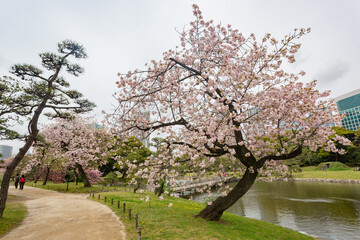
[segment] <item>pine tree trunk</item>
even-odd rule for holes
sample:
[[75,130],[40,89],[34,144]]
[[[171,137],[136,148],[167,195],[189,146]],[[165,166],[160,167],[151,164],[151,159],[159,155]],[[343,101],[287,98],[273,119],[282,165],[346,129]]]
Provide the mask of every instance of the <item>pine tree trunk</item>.
[[34,114],[29,123],[29,135],[26,140],[24,146],[20,149],[18,153],[13,160],[6,168],[1,185],[0,194],[0,218],[2,218],[5,209],[9,186],[11,176],[17,166],[24,157],[27,152],[32,145],[39,131],[37,127],[38,121],[42,111],[43,111],[47,102],[47,98],[40,103],[40,104],[35,111]]
[[248,191],[255,181],[258,173],[256,170],[252,173],[247,169],[243,177],[231,191],[224,197],[221,196],[216,199],[211,205],[207,205],[199,214],[194,217],[204,218],[204,219],[212,221],[219,221],[224,211],[230,207],[236,202]]
[[46,185],[49,175],[50,171],[50,169],[48,166],[47,169],[43,184],[44,185]]
[[91,184],[88,179],[81,165],[77,163],[75,164],[76,168],[78,168],[80,176],[81,176],[84,182],[84,187],[91,187]]
[[29,136],[26,141],[23,147],[21,148],[20,149],[18,153],[10,164],[7,166],[2,180],[0,192],[0,218],[2,218],[4,210],[5,210],[7,197],[8,195],[8,191],[9,187],[10,179],[16,167],[20,162],[23,158],[33,143],[36,137],[38,132],[38,128],[35,128]]

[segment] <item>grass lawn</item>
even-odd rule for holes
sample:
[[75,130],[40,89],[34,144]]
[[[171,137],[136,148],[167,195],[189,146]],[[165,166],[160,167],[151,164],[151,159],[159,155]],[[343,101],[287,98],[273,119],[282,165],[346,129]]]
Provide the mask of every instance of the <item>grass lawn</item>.
[[80,182],[76,186],[75,182],[69,182],[68,191],[67,190],[67,183],[55,183],[50,181],[49,180],[45,186],[44,186],[42,181],[38,181],[36,184],[33,182],[27,182],[24,187],[28,186],[41,188],[45,189],[54,190],[59,192],[78,193],[88,193],[96,191],[94,192],[108,191],[116,189],[116,188],[119,189],[119,187],[98,186],[92,186],[91,188],[87,187],[83,187],[84,183]]
[[8,196],[8,197],[5,210],[3,216],[4,217],[0,219],[0,238],[12,229],[16,227],[22,222],[25,217],[27,213],[27,209],[26,208],[22,202],[19,201],[22,200],[18,197],[12,196]]
[[[220,239],[270,239],[278,240],[285,239],[292,240],[313,239],[313,238],[285,228],[269,223],[253,219],[243,217],[230,213],[225,212],[220,222],[209,222],[202,219],[197,219],[193,217],[205,206],[204,204],[179,198],[169,197],[165,197],[162,201],[151,192],[134,194],[131,188],[116,187],[117,191],[113,191],[115,187],[92,186],[91,192],[97,191],[92,199],[108,206],[119,216],[126,228],[128,239],[137,239],[134,217],[135,213],[139,215],[139,225],[142,229],[142,239]],[[64,192],[66,188],[66,183],[56,184],[52,182],[48,182],[46,186],[42,186],[42,182],[37,182],[36,187]],[[91,188],[84,188],[83,183],[79,183],[76,187],[75,183],[69,183],[69,193],[89,193]],[[128,208],[132,209],[132,219],[128,220]],[[150,210],[148,202],[139,198],[144,198],[148,195],[150,198]],[[123,214],[123,203],[126,203],[126,212]],[[33,182],[28,182],[27,186],[35,186]],[[117,201],[120,201],[120,208],[117,207]],[[107,197],[107,202],[103,201],[105,196]],[[111,205],[111,199],[113,199],[113,205]],[[111,192],[101,192],[102,190]],[[172,207],[167,206],[172,203]],[[97,198],[100,194],[100,200]]]
[[[139,217],[139,225],[142,229],[142,239],[204,239],[208,240],[213,239],[257,239],[261,240],[266,239],[287,240],[313,239],[313,238],[285,228],[269,223],[243,217],[225,212],[220,222],[210,222],[203,219],[197,219],[192,216],[197,214],[205,205],[201,203],[180,198],[165,197],[162,201],[152,193],[136,193],[121,191],[119,192],[114,192],[98,193],[94,195],[94,200],[107,205],[118,215],[126,227],[128,239],[136,239],[136,234],[134,216],[137,213]],[[150,196],[150,210],[148,202],[139,198],[145,198],[147,194]],[[128,219],[128,210],[130,207],[132,214],[132,220]],[[123,203],[126,203],[126,212],[123,214]],[[118,208],[118,201],[120,201],[120,208]],[[107,202],[103,199],[107,196]],[[111,199],[113,199],[113,205],[111,205]],[[167,206],[172,203],[172,207]],[[99,193],[101,198],[98,199]]]
[[318,168],[314,166],[309,166],[311,167],[303,167],[302,170],[304,170],[300,173],[293,173],[293,177],[296,178],[312,178],[333,179],[353,179],[360,180],[360,171],[355,171],[351,168],[350,168],[346,170],[328,170],[326,171],[322,170],[318,170]]

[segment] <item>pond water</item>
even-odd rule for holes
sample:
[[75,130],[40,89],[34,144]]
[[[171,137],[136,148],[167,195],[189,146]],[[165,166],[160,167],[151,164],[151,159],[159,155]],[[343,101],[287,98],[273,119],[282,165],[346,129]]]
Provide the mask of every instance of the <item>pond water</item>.
[[[360,184],[319,183],[307,182],[267,182],[257,181],[245,195],[227,211],[247,217],[269,222],[298,231],[303,232],[309,235],[323,239],[334,240],[351,240],[360,239]],[[203,202],[208,198],[208,194],[199,194],[192,197],[194,200]],[[216,198],[215,191],[212,198]]]

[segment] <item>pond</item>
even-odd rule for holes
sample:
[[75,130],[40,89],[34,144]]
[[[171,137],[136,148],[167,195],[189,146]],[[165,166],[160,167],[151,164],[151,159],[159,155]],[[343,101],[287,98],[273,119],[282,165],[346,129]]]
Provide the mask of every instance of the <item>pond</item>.
[[[307,182],[296,182],[292,181],[286,182],[267,182],[257,181],[245,195],[227,211],[247,217],[269,222],[298,231],[303,232],[309,235],[323,239],[333,240],[360,239],[360,184],[321,183]],[[203,202],[208,198],[208,194],[199,194],[192,197],[194,200]],[[213,194],[212,198],[217,197]]]

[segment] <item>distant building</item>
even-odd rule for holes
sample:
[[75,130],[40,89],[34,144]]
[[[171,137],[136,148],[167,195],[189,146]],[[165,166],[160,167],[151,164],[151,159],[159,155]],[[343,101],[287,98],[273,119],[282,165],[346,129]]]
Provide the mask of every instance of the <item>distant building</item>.
[[[150,146],[150,140],[149,133],[146,131],[141,131],[137,132],[136,136],[142,143],[146,148],[149,148]],[[141,115],[141,117],[146,119],[149,120],[150,120],[150,111],[146,109],[144,109]]]
[[11,146],[4,145],[0,145],[0,152],[2,156],[1,155],[0,159],[3,159],[10,158],[12,154],[13,147]]
[[357,130],[360,126],[360,89],[356,90],[340,96],[334,99],[336,102],[338,109],[341,114],[346,114],[345,118],[342,119],[342,126],[347,129],[350,130]]

